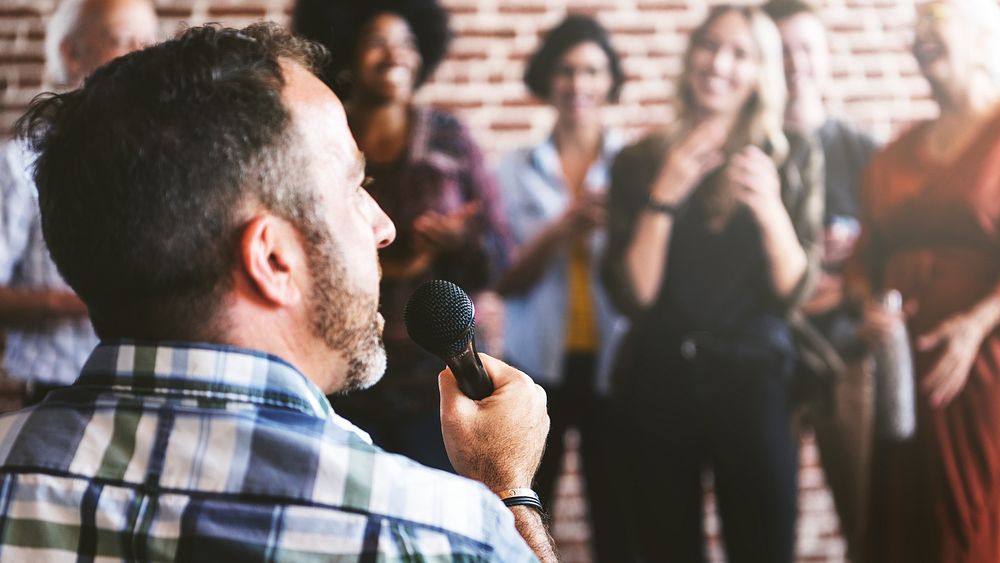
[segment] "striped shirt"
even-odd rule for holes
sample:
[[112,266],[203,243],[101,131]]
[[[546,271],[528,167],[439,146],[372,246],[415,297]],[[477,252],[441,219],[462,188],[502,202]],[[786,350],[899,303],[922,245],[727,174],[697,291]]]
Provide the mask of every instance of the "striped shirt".
[[368,436],[334,413],[324,395],[297,370],[280,359],[259,352],[199,344],[170,345],[121,342],[97,346],[73,386],[54,391],[34,407],[0,417],[0,561],[176,560],[181,561],[481,561],[512,562],[537,560],[514,527],[513,516],[492,492],[477,482],[434,470],[371,446]]
[[[52,290],[71,291],[61,277],[50,257],[42,235],[36,188],[30,174],[31,155],[20,142],[9,141],[0,145],[0,285],[19,290]],[[88,355],[98,342],[88,319],[73,319],[51,323],[40,329],[7,331],[3,363],[5,369],[12,377],[22,380],[33,380],[47,384],[69,384],[74,381]]]

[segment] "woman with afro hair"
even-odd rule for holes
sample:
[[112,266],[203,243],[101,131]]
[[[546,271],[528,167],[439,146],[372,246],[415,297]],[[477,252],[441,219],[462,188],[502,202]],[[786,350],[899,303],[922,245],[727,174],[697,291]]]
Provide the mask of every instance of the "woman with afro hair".
[[433,0],[378,0],[363,3],[350,0],[298,0],[293,11],[293,28],[298,34],[322,44],[332,53],[323,77],[344,103],[351,129],[366,158],[370,193],[393,220],[398,231],[395,243],[380,252],[383,277],[381,288],[382,312],[386,320],[384,338],[389,364],[384,380],[371,389],[336,401],[336,410],[369,432],[378,445],[433,467],[451,470],[441,437],[436,376],[441,369],[440,360],[424,352],[409,339],[402,319],[405,301],[416,287],[430,279],[447,279],[472,292],[486,288],[506,263],[506,241],[496,185],[487,170],[483,155],[465,127],[445,111],[413,103],[416,90],[429,78],[444,56],[450,37],[446,12]]

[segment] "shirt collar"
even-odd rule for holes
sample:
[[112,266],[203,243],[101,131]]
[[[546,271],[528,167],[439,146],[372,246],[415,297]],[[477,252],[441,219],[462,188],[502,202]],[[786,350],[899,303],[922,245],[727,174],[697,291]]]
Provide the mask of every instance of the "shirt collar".
[[[612,129],[605,129],[602,134],[602,145],[600,158],[592,164],[586,179],[588,184],[603,185],[607,183],[610,172],[610,166],[615,156],[623,146],[623,140],[620,134]],[[562,167],[555,143],[554,136],[550,135],[545,141],[535,147],[531,152],[531,160],[536,169],[549,179],[550,183],[562,185],[564,181]]]
[[190,343],[142,342],[123,340],[103,343],[92,352],[82,370],[76,385],[103,386],[130,393],[202,400],[216,400],[228,403],[247,403],[293,410],[322,419],[336,418],[328,401],[320,390],[299,371],[281,358],[258,351],[214,344]]

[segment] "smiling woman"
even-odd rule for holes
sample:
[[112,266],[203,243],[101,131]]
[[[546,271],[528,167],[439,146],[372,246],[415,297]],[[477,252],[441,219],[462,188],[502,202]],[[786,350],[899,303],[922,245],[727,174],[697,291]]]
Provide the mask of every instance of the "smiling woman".
[[619,133],[603,124],[603,108],[616,98],[625,78],[605,28],[589,16],[571,15],[549,31],[527,66],[524,82],[538,98],[548,102],[556,111],[556,123],[550,135],[537,145],[515,151],[504,159],[498,172],[516,255],[497,288],[505,297],[505,357],[531,374],[548,392],[551,431],[536,481],[543,503],[551,505],[563,455],[563,434],[571,424],[579,429],[595,551],[599,561],[623,561],[624,521],[618,512],[616,486],[608,471],[607,398],[607,366],[614,352],[619,318],[611,307],[597,277],[597,259],[604,247],[605,198],[610,164],[622,145]]
[[483,289],[496,277],[506,259],[506,242],[496,186],[486,169],[482,153],[465,127],[446,111],[414,104],[413,95],[431,75],[445,53],[449,37],[446,11],[433,0],[378,0],[370,3],[351,0],[298,0],[292,19],[296,32],[324,44],[332,54],[323,77],[345,103],[349,125],[366,159],[367,189],[395,223],[398,235],[395,243],[380,252],[382,272],[381,307],[386,320],[384,337],[389,367],[384,380],[372,390],[337,401],[337,410],[368,431],[379,445],[434,467],[450,469],[440,432],[436,376],[443,365],[409,340],[403,321],[403,306],[414,288],[433,278],[450,280],[471,292]]
[[[916,436],[908,442],[877,443],[874,451],[866,560],[882,562],[937,561],[1000,562],[1000,364],[1000,140],[1000,80],[996,54],[1000,31],[1000,9],[993,0],[928,1],[918,6],[913,52],[941,113],[935,120],[917,125],[873,158],[862,189],[863,229],[855,259],[854,290],[862,295],[896,288],[915,311],[905,320],[915,339],[914,364],[918,382]],[[864,323],[876,333],[884,331],[886,312],[869,305]]]
[[804,138],[781,131],[785,95],[780,38],[773,22],[755,7],[717,6],[692,34],[678,88],[678,118],[673,124],[622,151],[612,169],[604,279],[614,302],[633,322],[615,366],[612,410],[617,426],[625,483],[643,558],[652,561],[704,561],[701,531],[702,469],[707,463],[713,472],[726,549],[730,560],[775,563],[792,561],[796,503],[796,448],[788,425],[787,388],[794,353],[787,314],[803,299],[817,270],[823,195],[816,152]]

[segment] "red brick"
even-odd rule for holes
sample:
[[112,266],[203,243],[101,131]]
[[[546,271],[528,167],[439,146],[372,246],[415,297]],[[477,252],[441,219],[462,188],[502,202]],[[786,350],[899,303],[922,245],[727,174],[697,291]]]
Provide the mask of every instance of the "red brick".
[[4,7],[0,6],[0,19],[14,19],[18,20],[23,19],[33,19],[41,16],[41,12],[36,9],[29,7]]
[[210,18],[228,18],[257,19],[263,18],[267,15],[267,11],[264,7],[242,6],[227,6],[218,8],[210,8],[208,14]]
[[504,2],[499,5],[498,12],[502,14],[507,14],[531,17],[546,13],[549,9],[547,5],[543,3],[538,4],[534,3],[516,3]]

